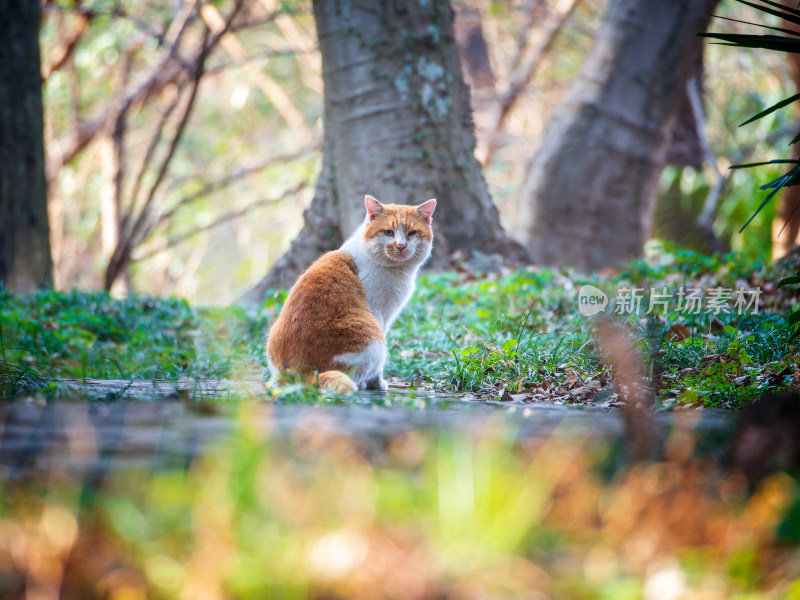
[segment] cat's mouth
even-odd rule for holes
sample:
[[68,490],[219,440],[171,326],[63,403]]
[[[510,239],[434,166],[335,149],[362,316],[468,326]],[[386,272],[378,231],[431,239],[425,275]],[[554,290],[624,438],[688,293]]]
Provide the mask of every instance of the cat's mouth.
[[401,250],[396,248],[386,248],[386,255],[391,259],[397,262],[405,262],[411,259],[414,255],[414,251],[407,247]]

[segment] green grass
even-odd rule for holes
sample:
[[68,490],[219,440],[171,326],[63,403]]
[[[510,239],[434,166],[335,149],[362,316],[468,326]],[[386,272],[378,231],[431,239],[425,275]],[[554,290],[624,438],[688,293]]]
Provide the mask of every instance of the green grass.
[[[644,361],[645,374],[653,379],[660,407],[681,403],[736,407],[760,394],[800,383],[797,345],[789,341],[788,308],[798,298],[773,291],[779,273],[773,268],[750,264],[739,255],[704,257],[691,252],[663,250],[653,261],[637,260],[619,274],[582,277],[568,270],[526,269],[498,277],[479,278],[449,274],[429,276],[421,281],[416,297],[399,321],[399,329],[392,338],[389,370],[406,379],[423,376],[431,384],[445,389],[499,395],[505,390],[512,394],[530,392],[534,398],[568,397],[572,391],[589,386],[609,392],[610,376],[592,339],[592,321],[579,313],[575,297],[579,286],[589,283],[606,291],[611,299],[620,287],[667,288],[689,287],[762,288],[767,307],[758,314],[682,314],[676,310],[663,315],[628,316],[622,320],[633,330]],[[676,323],[684,324],[693,336],[682,342],[671,342],[665,333]]]
[[112,299],[107,293],[73,291],[68,293],[44,292],[23,296],[0,295],[0,330],[2,334],[2,355],[4,360],[19,365],[26,365],[47,377],[70,378],[145,379],[176,380],[180,378],[215,379],[243,374],[261,377],[264,364],[262,347],[269,311],[246,310],[236,307],[221,309],[192,307],[183,300],[133,296],[123,300]]
[[[781,271],[748,262],[740,255],[706,257],[676,249],[661,249],[649,260],[637,260],[619,273],[585,276],[566,270],[529,268],[500,275],[477,276],[452,272],[421,276],[415,294],[390,333],[386,375],[418,386],[496,398],[506,393],[539,399],[583,400],[599,392],[601,398],[613,398],[610,375],[592,338],[592,321],[579,313],[575,291],[586,283],[604,290],[613,301],[616,291],[626,287],[654,288],[762,288],[764,304],[759,314],[684,314],[675,310],[646,316],[646,298],[640,313],[619,318],[633,331],[646,375],[652,380],[660,407],[677,403],[735,407],[762,393],[798,385],[798,345],[789,341],[788,314],[797,301],[796,291],[774,288]],[[264,355],[264,336],[285,298],[285,292],[276,292],[260,307],[196,308],[181,300],[133,296],[119,301],[103,293],[74,291],[67,293],[43,292],[19,297],[0,292],[0,380],[5,398],[26,394],[48,378],[151,380],[219,379],[262,380],[268,376]],[[281,393],[281,400],[319,399],[312,391],[296,385]],[[691,338],[672,343],[665,334],[676,322],[688,328]]]

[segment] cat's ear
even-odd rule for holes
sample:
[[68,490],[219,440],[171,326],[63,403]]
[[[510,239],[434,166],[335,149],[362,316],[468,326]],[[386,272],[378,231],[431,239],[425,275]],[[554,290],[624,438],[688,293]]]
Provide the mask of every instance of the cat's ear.
[[436,207],[437,203],[437,199],[431,199],[416,207],[417,211],[423,216],[427,223],[431,223],[432,215]]
[[365,203],[367,214],[369,221],[374,220],[378,215],[384,211],[384,206],[372,196],[366,194],[365,199]]

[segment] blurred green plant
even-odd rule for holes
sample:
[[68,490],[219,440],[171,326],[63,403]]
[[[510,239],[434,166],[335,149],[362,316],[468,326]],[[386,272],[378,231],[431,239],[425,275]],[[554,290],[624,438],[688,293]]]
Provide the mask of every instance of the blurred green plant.
[[235,428],[193,464],[159,469],[131,468],[110,473],[104,485],[94,490],[61,476],[52,478],[41,490],[35,485],[9,485],[0,499],[0,561],[4,566],[0,591],[53,589],[65,600],[105,598],[387,598],[407,600],[520,597],[607,599],[662,598],[666,589],[687,598],[732,599],[794,598],[800,573],[800,549],[788,541],[799,528],[800,485],[783,471],[765,478],[750,495],[740,474],[725,471],[708,459],[682,453],[696,441],[681,427],[671,433],[667,442],[683,459],[608,468],[616,442],[591,442],[560,429],[531,443],[519,442],[509,421],[489,419],[482,431],[410,430],[391,435],[376,446],[319,426],[301,427],[283,439],[259,427],[265,413],[247,402],[239,407]]
[[[791,334],[790,339],[791,342],[800,336],[800,310],[796,310],[789,315],[788,320],[788,327],[796,327],[795,331]],[[789,285],[796,285],[800,284],[800,270],[792,276],[782,279],[778,282],[777,287],[781,287]]]
[[[728,33],[700,33],[702,37],[720,40],[722,45],[800,54],[800,32],[780,27],[749,22],[749,25],[764,28],[789,35],[785,36],[770,34],[763,35]],[[779,177],[762,186],[761,190],[771,190],[739,231],[743,231],[782,188],[800,184],[800,159],[776,159],[771,161],[754,162],[730,166],[734,169],[739,169],[764,166],[790,164],[795,166]],[[769,0],[735,0],[740,3],[754,8],[768,15],[776,16],[789,23],[800,25],[800,10]],[[741,123],[740,127],[761,119],[800,100],[800,92],[779,101]],[[790,146],[800,141],[800,132],[791,140]]]

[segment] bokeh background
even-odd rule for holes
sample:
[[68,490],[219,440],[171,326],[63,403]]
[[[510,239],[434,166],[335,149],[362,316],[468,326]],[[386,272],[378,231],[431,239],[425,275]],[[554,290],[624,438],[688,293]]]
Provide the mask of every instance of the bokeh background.
[[[248,1],[232,32],[210,54],[195,89],[193,78],[173,73],[175,62],[190,61],[203,42],[204,23],[173,18],[182,4],[157,0],[142,3],[102,0],[95,2],[45,2],[41,38],[50,227],[56,289],[108,287],[107,270],[115,248],[132,227],[130,260],[113,280],[112,292],[178,296],[203,304],[230,304],[268,271],[303,226],[303,211],[312,199],[321,161],[323,89],[311,2]],[[737,126],[755,113],[793,93],[793,74],[783,54],[706,44],[702,72],[705,124],[683,119],[684,136],[677,135],[661,180],[653,238],[703,251],[735,249],[764,262],[773,256],[774,201],[740,234],[738,230],[765,197],[758,187],[780,172],[767,169],[728,171],[730,164],[786,157],[794,129],[792,110],[778,111],[744,128]],[[465,77],[471,88],[479,161],[502,222],[513,237],[521,200],[519,189],[548,119],[577,74],[594,39],[608,3],[604,1],[550,0],[504,2],[454,0],[456,31]],[[696,224],[710,191],[720,182],[720,194],[711,222],[714,243],[697,233]],[[716,13],[727,18],[753,21],[764,16],[739,3],[723,0]],[[492,114],[513,84],[518,91],[499,128]],[[752,32],[752,28],[731,20],[713,19],[710,31]],[[203,21],[214,32],[223,15],[212,2],[203,10]],[[170,55],[173,38],[182,35],[179,56]],[[708,140],[706,151],[696,133],[702,129]],[[526,55],[531,65],[519,64]]]

